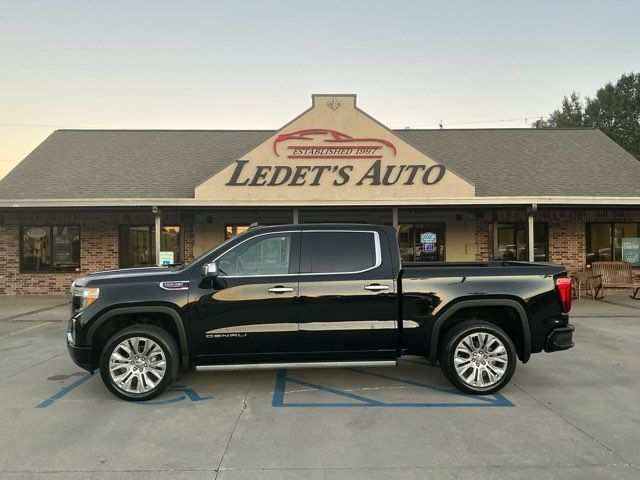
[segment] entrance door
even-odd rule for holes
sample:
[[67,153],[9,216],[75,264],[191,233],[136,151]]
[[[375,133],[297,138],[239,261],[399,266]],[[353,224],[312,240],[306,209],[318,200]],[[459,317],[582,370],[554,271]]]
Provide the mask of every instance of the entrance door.
[[261,361],[261,356],[271,358],[299,350],[298,334],[298,314],[296,301],[298,294],[299,232],[283,232],[258,235],[238,244],[217,259],[219,275],[213,278],[204,278],[196,271],[191,281],[193,301],[190,325],[195,351],[199,361]]
[[305,231],[301,232],[300,295],[300,339],[303,349],[308,352],[318,352],[318,359],[338,359],[359,358],[376,359],[394,356],[397,343],[395,283],[388,253],[382,261],[382,249],[389,250],[388,240],[375,231]]

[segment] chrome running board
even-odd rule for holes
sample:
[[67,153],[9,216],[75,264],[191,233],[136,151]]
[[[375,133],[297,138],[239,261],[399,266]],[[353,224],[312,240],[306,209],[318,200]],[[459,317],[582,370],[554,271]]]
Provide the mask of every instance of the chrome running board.
[[194,368],[199,372],[204,371],[226,371],[249,370],[277,369],[281,368],[294,369],[317,368],[333,368],[356,367],[393,367],[397,365],[397,360],[387,360],[383,361],[341,361],[319,362],[304,362],[282,363],[267,363],[245,364],[225,364],[203,365],[198,365]]

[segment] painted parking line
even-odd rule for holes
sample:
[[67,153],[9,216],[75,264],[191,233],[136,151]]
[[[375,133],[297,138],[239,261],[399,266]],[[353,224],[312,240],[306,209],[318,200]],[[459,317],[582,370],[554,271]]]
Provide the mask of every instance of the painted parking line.
[[66,395],[70,392],[84,383],[92,377],[92,373],[86,373],[85,375],[60,391],[42,402],[35,406],[35,408],[45,408],[51,405],[56,401],[60,399]]
[[47,321],[49,322],[44,322],[39,324],[33,325],[17,331],[6,334],[7,335],[0,336],[0,339],[5,338],[23,333],[24,332],[33,330],[54,323]]
[[167,388],[167,392],[183,392],[181,396],[163,400],[153,400],[138,402],[134,402],[135,405],[150,406],[157,406],[175,403],[188,399],[192,402],[199,402],[213,399],[213,395],[209,395],[201,396],[193,389],[183,385],[173,385]]
[[[397,383],[419,387],[460,398],[471,399],[472,402],[451,401],[447,402],[387,402],[335,388],[310,382],[289,376],[286,369],[279,369],[277,372],[272,401],[272,407],[376,407],[397,408],[460,407],[510,407],[515,405],[503,395],[499,393],[483,396],[475,396],[462,393],[450,388],[418,382],[406,379],[377,373],[359,369],[346,369],[353,372],[364,375],[370,375]],[[356,402],[288,402],[285,398],[287,382],[304,386],[352,400]]]
[[[176,392],[182,395],[176,397],[160,400],[153,400],[138,402],[131,402],[136,405],[151,406],[160,406],[180,402],[187,399],[193,402],[207,401],[213,399],[213,395],[206,395],[202,396],[193,389],[183,385],[173,385],[167,388],[167,392]],[[77,380],[60,391],[35,406],[35,408],[46,408],[72,391],[83,384],[93,376],[91,373],[86,373],[83,377]]]

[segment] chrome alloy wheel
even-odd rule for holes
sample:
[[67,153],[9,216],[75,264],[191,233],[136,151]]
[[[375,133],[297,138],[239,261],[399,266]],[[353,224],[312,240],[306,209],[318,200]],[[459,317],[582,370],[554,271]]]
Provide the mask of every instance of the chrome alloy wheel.
[[509,359],[507,351],[500,339],[490,333],[474,332],[463,338],[456,347],[454,355],[454,366],[458,375],[463,382],[471,387],[480,388],[492,387],[502,379],[507,369]]
[[118,344],[113,350],[109,359],[109,368],[110,376],[115,386],[128,393],[139,394],[148,392],[157,386],[166,375],[166,361],[165,354],[161,347],[151,339],[143,337],[131,337]]

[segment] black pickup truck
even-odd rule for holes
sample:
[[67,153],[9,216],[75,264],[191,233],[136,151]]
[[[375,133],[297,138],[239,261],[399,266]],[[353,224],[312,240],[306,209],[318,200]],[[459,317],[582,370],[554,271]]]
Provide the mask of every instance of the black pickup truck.
[[571,306],[571,285],[564,266],[516,262],[445,263],[402,266],[394,227],[346,224],[312,224],[253,228],[219,245],[188,264],[99,272],[77,279],[71,286],[72,313],[67,334],[68,351],[76,364],[91,372],[98,368],[106,387],[117,396],[129,400],[147,400],[161,394],[181,372],[194,367],[197,371],[358,366],[393,366],[402,354],[424,355],[432,364],[438,362],[447,378],[462,392],[485,395],[501,389],[512,377],[518,359],[526,364],[533,352],[565,350],[573,346],[568,314]]

